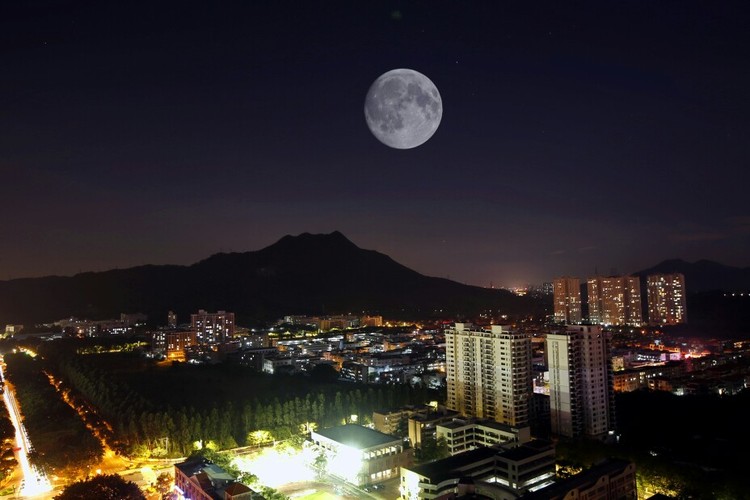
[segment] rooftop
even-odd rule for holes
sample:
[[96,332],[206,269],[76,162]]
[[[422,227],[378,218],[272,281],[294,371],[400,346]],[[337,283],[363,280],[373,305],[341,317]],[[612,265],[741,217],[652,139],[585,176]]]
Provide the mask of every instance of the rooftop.
[[482,447],[432,462],[409,468],[408,469],[417,474],[429,478],[434,481],[439,477],[443,477],[448,475],[473,463],[482,461],[492,457],[498,453],[498,448]]
[[433,482],[442,480],[446,478],[463,476],[461,470],[472,464],[496,457],[512,461],[518,461],[533,457],[553,447],[552,442],[541,440],[534,440],[520,446],[508,449],[500,447],[482,447],[429,463],[410,468],[412,472],[428,478]]
[[358,425],[349,424],[321,430],[314,433],[350,447],[361,450],[391,444],[395,442],[400,444],[401,440],[399,437],[386,434]]
[[452,421],[439,424],[442,427],[450,429],[455,429],[472,425],[490,428],[511,433],[518,430],[518,429],[508,425],[491,420],[483,419],[461,418],[454,418]]
[[548,450],[554,449],[553,445],[551,442],[543,440],[533,440],[520,446],[502,451],[498,455],[503,458],[510,461],[520,461],[528,459]]
[[584,471],[529,494],[527,495],[528,500],[539,500],[564,496],[573,489],[591,487],[600,477],[607,476],[615,476],[623,473],[632,462],[620,459],[608,459]]

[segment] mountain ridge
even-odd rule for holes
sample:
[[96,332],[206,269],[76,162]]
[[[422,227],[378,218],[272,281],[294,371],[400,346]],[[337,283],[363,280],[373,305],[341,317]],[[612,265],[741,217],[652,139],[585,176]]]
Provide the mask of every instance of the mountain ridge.
[[687,293],[695,293],[715,291],[750,290],[750,266],[745,268],[725,265],[711,260],[703,259],[693,262],[689,262],[682,259],[667,259],[652,267],[633,273],[644,278],[650,274],[668,273],[682,273],[685,277],[685,284]]
[[286,314],[330,314],[351,311],[367,311],[391,314],[422,312],[426,316],[434,309],[444,309],[447,314],[474,314],[487,309],[499,309],[510,314],[524,314],[542,311],[544,307],[539,301],[515,296],[510,292],[465,285],[442,278],[425,276],[374,250],[363,250],[337,231],[329,234],[313,234],[287,235],[271,245],[255,251],[214,254],[191,265],[145,265],[122,269],[80,273],[70,277],[54,276],[0,281],[0,323],[48,322],[71,316],[99,319],[118,316],[121,312],[143,312],[154,318],[165,317],[167,310],[174,310],[182,317],[199,309],[235,311],[239,321],[275,319]]

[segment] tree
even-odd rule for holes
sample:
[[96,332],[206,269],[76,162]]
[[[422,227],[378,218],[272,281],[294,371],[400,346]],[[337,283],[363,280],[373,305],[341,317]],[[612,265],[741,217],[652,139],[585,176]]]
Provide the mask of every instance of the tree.
[[145,500],[145,497],[136,484],[125,480],[115,473],[110,475],[98,475],[90,479],[76,482],[68,486],[58,495],[54,497],[57,500],[87,500],[95,498],[101,500]]
[[335,368],[335,367],[329,364],[319,364],[314,366],[310,372],[310,377],[315,381],[321,383],[332,383],[339,379],[339,372]]
[[428,462],[447,457],[449,454],[447,443],[443,437],[437,438],[430,436],[422,437],[421,446],[418,450],[418,457],[421,462]]
[[163,472],[157,477],[156,482],[154,486],[157,492],[161,497],[162,500],[171,500],[176,497],[173,491],[174,481],[173,477],[167,472]]
[[13,440],[15,436],[15,428],[7,415],[7,411],[4,411],[5,415],[0,415],[0,440]]

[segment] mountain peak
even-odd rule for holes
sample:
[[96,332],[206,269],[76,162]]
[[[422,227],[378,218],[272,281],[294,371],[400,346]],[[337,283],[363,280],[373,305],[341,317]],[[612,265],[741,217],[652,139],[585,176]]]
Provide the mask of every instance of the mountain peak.
[[338,230],[327,234],[316,234],[305,232],[298,235],[286,235],[268,248],[293,247],[305,246],[326,247],[340,247],[344,246],[352,248],[359,248]]

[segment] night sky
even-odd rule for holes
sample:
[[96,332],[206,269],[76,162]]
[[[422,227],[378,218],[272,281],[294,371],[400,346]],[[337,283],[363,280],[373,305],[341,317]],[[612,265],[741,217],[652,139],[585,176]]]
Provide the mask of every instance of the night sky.
[[[420,272],[472,284],[504,286],[550,281],[556,275],[635,272],[667,258],[710,259],[737,266],[750,266],[750,175],[750,9],[746,2],[642,1],[539,2],[332,2],[300,1],[106,2],[98,1],[4,1],[0,7],[0,236],[0,279],[100,270],[144,264],[190,264],[219,251],[256,251],[286,234],[342,232],[361,248],[375,249]],[[395,68],[413,68],[435,82],[443,99],[442,125],[428,142],[412,150],[389,149],[373,137],[366,125],[362,106],[369,86],[380,74]]]

